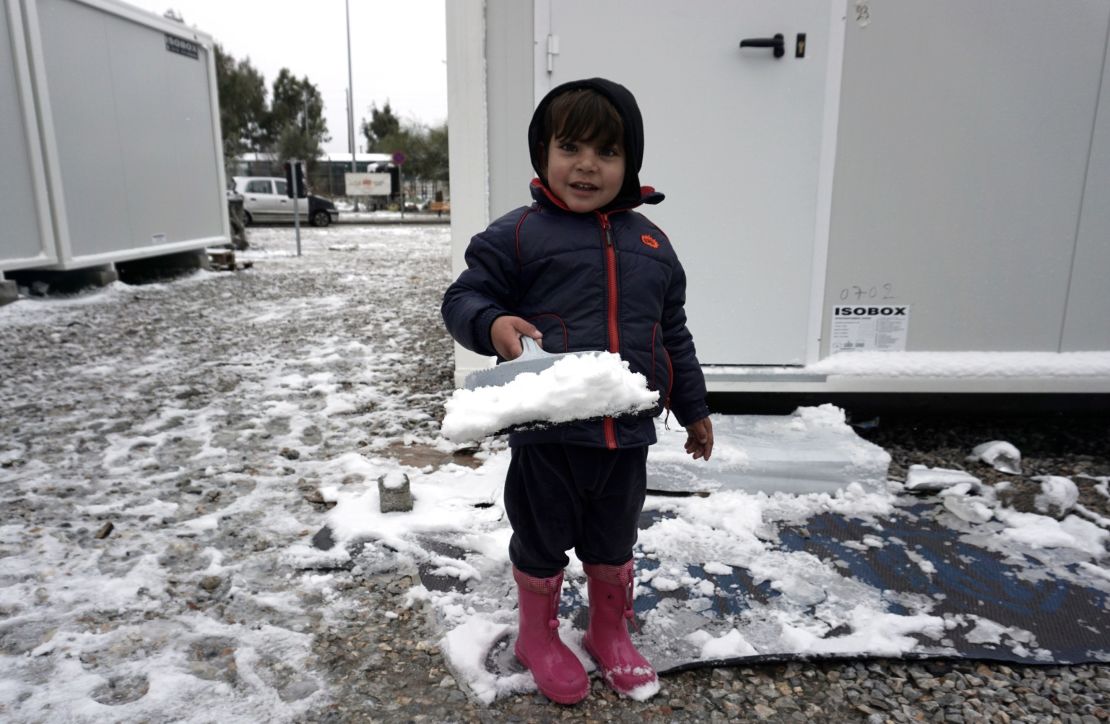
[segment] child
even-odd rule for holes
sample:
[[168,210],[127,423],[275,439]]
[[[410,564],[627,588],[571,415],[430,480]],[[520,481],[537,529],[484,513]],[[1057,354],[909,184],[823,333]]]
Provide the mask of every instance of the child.
[[708,461],[714,446],[704,380],[684,318],[685,275],[665,234],[633,208],[662,201],[663,195],[638,183],[643,153],[643,124],[636,101],[626,87],[597,78],[566,83],[552,90],[538,105],[528,131],[532,163],[539,176],[530,186],[535,203],[506,214],[472,239],[466,254],[467,268],[445,294],[441,312],[452,336],[467,349],[508,360],[522,354],[521,335],[536,339],[549,352],[604,350],[617,353],[661,395],[658,407],[647,415],[592,420],[511,433],[509,439],[512,455],[503,496],[513,532],[509,552],[519,596],[519,629],[515,655],[532,672],[539,690],[556,702],[572,705],[586,697],[590,682],[578,658],[558,639],[557,617],[567,550],[573,547],[587,574],[590,614],[584,645],[613,689],[636,698],[647,698],[659,690],[656,673],[631,642],[625,621],[632,618],[633,549],[645,494],[647,447],[656,441],[653,419],[666,406],[687,429],[686,452]]

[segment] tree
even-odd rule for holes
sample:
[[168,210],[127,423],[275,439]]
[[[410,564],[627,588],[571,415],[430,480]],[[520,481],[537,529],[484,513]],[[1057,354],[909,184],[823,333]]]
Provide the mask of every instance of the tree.
[[434,181],[440,181],[445,183],[449,181],[449,154],[448,125],[444,121],[441,125],[429,128],[426,138],[423,161],[423,178]]
[[386,153],[392,153],[398,151],[404,151],[407,157],[415,146],[414,139],[414,133],[410,127],[404,127],[378,140],[376,147],[371,148],[371,152]]
[[214,47],[221,126],[225,159],[233,159],[245,152],[260,150],[265,138],[265,129],[268,113],[264,78],[250,63],[249,58],[239,61],[224,52],[220,45]]
[[302,133],[296,125],[290,125],[285,127],[275,144],[274,149],[280,161],[294,159],[306,161],[306,168],[310,167],[321,152],[319,143]]
[[420,179],[426,181],[448,181],[448,133],[446,123],[431,128],[414,121],[407,122],[395,133],[382,139],[381,150],[387,152],[400,150],[406,154],[405,173],[407,177]]
[[371,152],[384,153],[402,152],[407,156],[402,170],[408,187],[413,188],[416,181],[423,182],[421,193],[427,193],[427,182],[431,182],[433,189],[438,190],[438,184],[449,182],[448,139],[448,128],[446,122],[430,127],[416,120],[402,121],[396,117],[387,101],[380,110],[375,103],[371,107],[371,117],[369,121],[363,118],[360,129],[367,142],[367,150]]
[[273,83],[271,108],[266,126],[268,143],[282,161],[292,158],[300,158],[311,164],[320,154],[322,144],[330,140],[323,112],[324,104],[319,90],[305,77],[299,80],[287,69],[283,68]]
[[361,132],[367,140],[367,152],[390,152],[397,149],[388,149],[384,148],[386,140],[396,136],[401,132],[401,122],[392,112],[388,99],[382,109],[378,109],[376,103],[372,104],[370,122],[363,118],[360,128]]

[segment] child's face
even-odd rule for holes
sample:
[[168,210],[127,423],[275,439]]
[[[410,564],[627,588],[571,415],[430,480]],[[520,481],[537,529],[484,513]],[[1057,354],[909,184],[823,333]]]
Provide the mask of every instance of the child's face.
[[553,138],[548,145],[546,174],[549,188],[571,210],[580,213],[592,212],[606,205],[616,198],[624,182],[625,170],[625,161],[623,149],[620,145],[599,146],[594,143]]

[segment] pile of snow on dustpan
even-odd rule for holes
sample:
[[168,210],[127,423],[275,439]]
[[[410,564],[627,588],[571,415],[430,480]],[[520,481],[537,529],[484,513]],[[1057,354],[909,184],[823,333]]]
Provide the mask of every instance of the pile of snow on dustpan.
[[631,372],[627,363],[616,354],[605,352],[549,354],[540,349],[533,339],[523,337],[523,354],[511,361],[468,375],[466,389],[456,390],[445,406],[446,411],[441,430],[446,439],[458,442],[471,441],[511,429],[633,413],[651,409],[657,404],[659,393],[648,389],[645,376]]

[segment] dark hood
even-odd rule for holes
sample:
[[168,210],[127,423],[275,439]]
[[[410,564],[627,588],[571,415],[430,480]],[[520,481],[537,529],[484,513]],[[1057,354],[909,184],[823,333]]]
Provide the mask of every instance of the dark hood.
[[528,139],[532,165],[543,185],[547,188],[547,180],[540,161],[550,135],[550,129],[544,128],[544,119],[547,108],[555,97],[565,92],[582,89],[591,89],[602,95],[615,107],[622,119],[624,128],[623,141],[626,157],[626,166],[624,182],[618,196],[601,211],[637,206],[644,201],[638,174],[642,165],[644,149],[644,138],[642,117],[634,96],[627,88],[615,82],[601,78],[591,78],[564,83],[551,90],[538,104],[529,126]]

